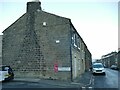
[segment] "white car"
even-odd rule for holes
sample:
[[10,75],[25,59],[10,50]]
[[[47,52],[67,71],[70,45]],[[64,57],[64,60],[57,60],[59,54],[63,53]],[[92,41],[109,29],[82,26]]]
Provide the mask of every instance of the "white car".
[[94,63],[92,67],[92,73],[95,74],[95,73],[98,74],[104,74],[105,76],[105,69],[102,63]]
[[8,78],[8,74],[9,76],[8,71],[0,71],[0,82],[5,81],[5,78]]
[[5,81],[13,80],[14,78],[14,74],[10,66],[2,65],[0,67],[0,82]]

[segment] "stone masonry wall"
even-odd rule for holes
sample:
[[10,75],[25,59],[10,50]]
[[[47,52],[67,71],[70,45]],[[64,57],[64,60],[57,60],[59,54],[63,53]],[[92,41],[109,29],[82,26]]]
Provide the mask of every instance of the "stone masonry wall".
[[41,54],[40,47],[37,42],[37,41],[33,28],[32,23],[34,20],[34,18],[28,14],[26,14],[24,15],[8,28],[4,31],[3,40],[3,64],[8,65],[9,65],[13,68],[15,75],[15,77],[38,77],[43,76],[43,74],[42,70],[43,70],[42,66],[44,62],[42,61],[43,59],[43,55]]
[[[40,11],[41,12],[33,13],[27,13],[25,14],[3,32],[4,33],[3,38],[3,64],[8,65],[9,65],[13,68],[15,75],[15,77],[29,77],[48,78],[64,80],[69,80],[71,72],[69,71],[59,71],[59,69],[56,73],[54,70],[54,65],[57,64],[59,68],[60,67],[70,67],[70,38],[69,40],[70,32],[70,24],[68,19],[60,17],[55,15]],[[46,26],[44,25],[46,22]]]
[[39,39],[39,43],[41,46],[42,52],[43,50],[44,59],[46,62],[46,72],[45,76],[46,78],[61,79],[59,80],[65,79],[63,80],[68,79],[70,79],[70,76],[71,72],[69,71],[61,71],[55,72],[54,69],[54,65],[57,64],[59,68],[60,67],[70,67],[70,37],[69,39],[70,33],[70,25],[69,20],[58,16],[55,16],[55,15],[40,11],[37,13],[36,14],[36,18],[35,29],[37,36]]

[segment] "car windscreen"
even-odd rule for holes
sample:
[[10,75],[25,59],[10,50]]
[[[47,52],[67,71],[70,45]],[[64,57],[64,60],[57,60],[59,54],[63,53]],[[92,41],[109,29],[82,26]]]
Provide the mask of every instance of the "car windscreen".
[[103,65],[99,64],[95,64],[97,65],[93,65],[93,68],[103,68]]
[[9,69],[9,67],[2,66],[1,68],[0,66],[0,71],[8,71]]

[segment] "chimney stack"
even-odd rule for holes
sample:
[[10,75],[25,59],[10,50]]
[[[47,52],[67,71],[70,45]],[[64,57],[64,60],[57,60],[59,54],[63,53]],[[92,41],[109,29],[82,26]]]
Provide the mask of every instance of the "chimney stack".
[[33,13],[37,11],[37,10],[41,10],[41,2],[39,0],[35,0],[33,1],[27,2],[27,12],[29,13]]

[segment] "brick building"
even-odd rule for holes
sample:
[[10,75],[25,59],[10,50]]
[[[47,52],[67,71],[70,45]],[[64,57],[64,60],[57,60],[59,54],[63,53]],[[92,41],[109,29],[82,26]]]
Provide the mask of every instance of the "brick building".
[[27,9],[25,14],[23,15],[11,25],[3,31],[3,41],[2,56],[3,64],[5,64],[9,65],[13,68],[15,75],[15,77],[26,77],[43,78],[47,78],[63,80],[72,80],[79,76],[87,70],[88,70],[91,64],[91,54],[84,42],[72,24],[70,19],[52,14],[41,10],[41,2],[37,1],[32,1],[34,2],[28,2],[27,5]]

